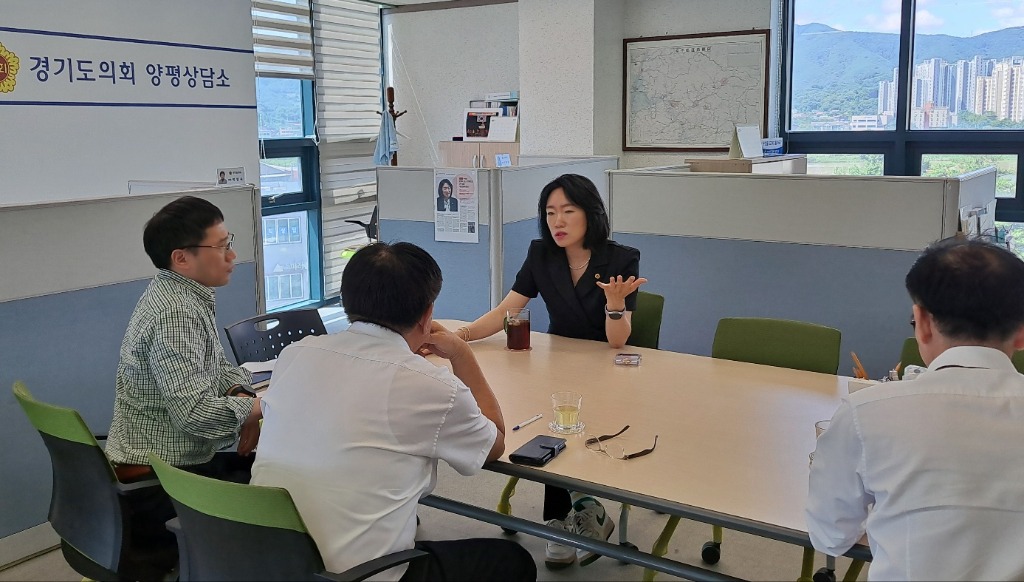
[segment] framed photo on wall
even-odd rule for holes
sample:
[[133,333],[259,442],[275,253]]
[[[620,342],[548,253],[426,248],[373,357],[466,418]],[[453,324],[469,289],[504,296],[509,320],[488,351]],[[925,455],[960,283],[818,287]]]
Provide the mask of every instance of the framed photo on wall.
[[728,151],[736,124],[759,124],[763,132],[767,130],[769,50],[769,30],[751,30],[732,32],[624,39],[623,150],[631,151]]

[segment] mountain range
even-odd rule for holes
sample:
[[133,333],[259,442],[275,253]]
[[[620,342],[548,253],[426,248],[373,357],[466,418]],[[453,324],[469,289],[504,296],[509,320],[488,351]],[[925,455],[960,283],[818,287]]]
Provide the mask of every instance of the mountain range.
[[[793,65],[793,112],[826,111],[846,116],[857,114],[875,114],[878,82],[892,79],[893,69],[898,63],[899,35],[893,33],[851,32],[838,30],[822,24],[797,25],[794,36]],[[1013,27],[969,37],[958,37],[947,35],[916,35],[913,62],[917,64],[932,58],[941,58],[952,64],[961,59],[968,60],[977,55],[987,58],[1001,59],[1012,56],[1024,56],[1024,27]]]

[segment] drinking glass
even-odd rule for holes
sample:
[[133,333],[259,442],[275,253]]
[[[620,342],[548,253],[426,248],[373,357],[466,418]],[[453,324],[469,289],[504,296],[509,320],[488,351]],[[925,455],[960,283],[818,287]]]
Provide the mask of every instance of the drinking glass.
[[507,349],[513,351],[523,351],[530,350],[530,310],[526,308],[507,309],[504,328],[507,335]]
[[575,434],[581,432],[585,426],[580,419],[580,412],[582,405],[582,394],[565,390],[551,394],[554,417],[554,420],[549,424],[549,428],[554,432],[561,434]]

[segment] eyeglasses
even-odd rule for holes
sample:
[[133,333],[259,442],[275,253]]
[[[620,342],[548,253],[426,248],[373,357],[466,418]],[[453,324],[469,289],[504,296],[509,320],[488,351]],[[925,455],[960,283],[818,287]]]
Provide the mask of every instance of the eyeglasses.
[[225,253],[233,249],[234,234],[230,232],[226,244],[222,245],[190,245],[181,248],[209,248],[216,249],[220,250]]
[[648,449],[633,453],[626,454],[622,447],[615,445],[609,445],[604,442],[618,436],[631,427],[627,424],[622,430],[610,435],[590,436],[585,440],[585,444],[588,449],[594,452],[599,452],[616,459],[623,460],[629,460],[647,455],[654,451],[657,445],[658,435],[655,435],[654,444]]

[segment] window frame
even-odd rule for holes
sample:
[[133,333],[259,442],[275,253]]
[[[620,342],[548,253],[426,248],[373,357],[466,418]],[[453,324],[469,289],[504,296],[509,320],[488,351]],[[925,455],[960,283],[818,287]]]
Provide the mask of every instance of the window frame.
[[901,0],[901,24],[899,44],[895,130],[849,131],[790,131],[792,116],[792,70],[795,27],[795,6],[797,2],[810,0],[782,0],[782,59],[780,65],[780,81],[779,134],[787,143],[789,153],[884,154],[884,175],[905,176],[920,176],[922,154],[962,154],[969,155],[990,154],[1017,155],[1017,176],[1015,197],[997,199],[996,220],[1004,222],[1024,222],[1024,130],[909,130],[910,95],[913,66],[914,19],[916,11],[916,0]]
[[287,305],[267,312],[279,311],[324,304],[324,297],[322,276],[323,268],[320,179],[319,154],[314,135],[314,99],[315,89],[313,80],[301,79],[301,91],[304,138],[260,138],[260,160],[279,158],[299,158],[302,177],[302,188],[300,192],[285,194],[274,197],[261,197],[261,218],[268,218],[282,214],[301,211],[307,212],[307,252],[309,259],[309,280],[310,300]]

